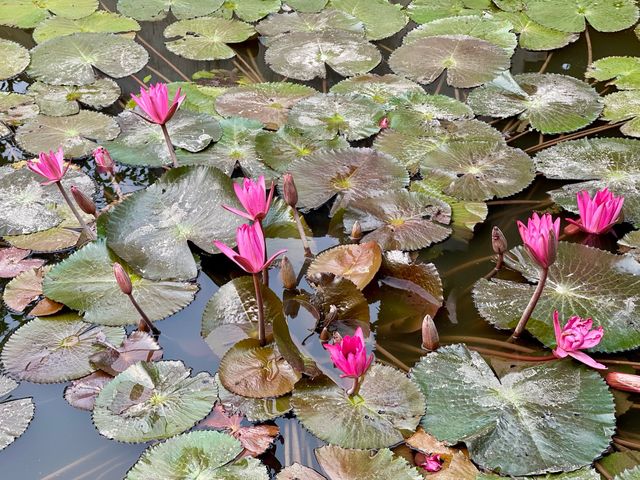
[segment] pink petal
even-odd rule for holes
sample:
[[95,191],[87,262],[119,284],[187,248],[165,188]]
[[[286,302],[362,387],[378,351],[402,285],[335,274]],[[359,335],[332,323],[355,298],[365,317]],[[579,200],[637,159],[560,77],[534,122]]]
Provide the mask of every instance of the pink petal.
[[592,368],[597,369],[608,369],[605,365],[599,363],[585,353],[580,351],[573,352],[568,352],[569,355],[575,359],[587,365]]
[[253,220],[253,217],[245,212],[235,208],[227,206],[228,205],[222,205],[223,208],[237,215],[247,219],[249,220]]

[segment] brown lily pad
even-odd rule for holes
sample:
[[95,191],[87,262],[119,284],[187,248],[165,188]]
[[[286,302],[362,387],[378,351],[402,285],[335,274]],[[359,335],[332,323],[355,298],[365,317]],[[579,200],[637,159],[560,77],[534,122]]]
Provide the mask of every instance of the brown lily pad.
[[382,251],[376,242],[371,241],[360,244],[341,245],[326,251],[317,256],[313,262],[309,267],[308,272],[309,275],[326,272],[344,277],[350,280],[361,290],[374,278],[382,263]]

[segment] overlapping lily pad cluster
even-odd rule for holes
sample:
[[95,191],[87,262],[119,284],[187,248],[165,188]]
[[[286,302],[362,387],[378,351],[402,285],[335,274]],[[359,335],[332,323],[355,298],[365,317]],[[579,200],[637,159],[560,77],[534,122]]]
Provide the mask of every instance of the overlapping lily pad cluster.
[[[589,64],[585,80],[552,72],[511,73],[513,52],[559,50],[592,31],[613,32],[634,27],[639,17],[634,0],[414,0],[406,6],[385,0],[118,0],[117,13],[98,8],[97,0],[0,0],[0,25],[33,30],[33,49],[0,38],[0,79],[27,79],[27,90],[0,93],[0,135],[18,146],[27,158],[61,148],[71,165],[51,185],[18,160],[0,167],[0,266],[5,307],[27,319],[1,346],[0,399],[17,387],[17,380],[39,383],[71,382],[63,395],[72,406],[89,411],[100,435],[130,444],[157,441],[128,472],[126,479],[269,479],[269,471],[259,458],[280,434],[274,419],[292,417],[326,445],[315,450],[317,461],[328,479],[471,480],[509,478],[598,479],[593,463],[609,452],[616,425],[614,397],[600,374],[567,358],[529,354],[500,367],[461,342],[438,348],[434,320],[445,300],[439,271],[417,255],[464,248],[489,213],[488,201],[508,198],[528,188],[538,172],[550,179],[577,181],[548,192],[564,218],[582,217],[558,245],[555,229],[552,259],[542,270],[530,247],[498,247],[499,265],[469,291],[481,316],[498,329],[513,329],[530,306],[527,330],[556,356],[582,358],[579,345],[591,347],[590,353],[631,351],[640,348],[640,240],[633,228],[640,226],[640,139],[591,137],[585,128],[597,121],[609,121],[628,137],[640,137],[640,58],[604,57]],[[201,261],[223,261],[217,246],[251,275],[226,277],[205,305],[200,336],[220,359],[219,369],[194,374],[181,360],[162,360],[162,340],[139,319],[164,320],[188,306],[198,294]],[[130,104],[125,78],[136,78],[143,91],[156,91],[136,76],[158,52],[136,33],[148,22],[165,21],[165,51],[193,61],[230,60],[244,75],[199,72],[193,80],[167,84],[174,106],[158,116],[140,100]],[[335,246],[313,256],[306,243],[289,242],[291,258],[269,267],[264,251],[283,239],[313,236],[302,215],[316,211],[329,216]],[[420,360],[405,373],[379,360],[396,358],[373,340],[387,329],[424,336]],[[9,399],[0,403],[0,449],[24,433],[35,412],[32,399]],[[279,195],[245,226],[238,176],[273,184]],[[604,187],[624,198],[624,211],[600,229],[600,214],[587,229],[583,203]],[[598,464],[617,480],[637,478],[640,459],[619,451]],[[267,82],[245,57],[240,44],[256,37],[275,81]],[[325,478],[308,466],[292,463],[277,474],[277,479]],[[627,253],[613,253],[602,248],[612,228],[626,234],[619,244]],[[125,182],[127,168],[138,168],[148,179],[140,189]],[[238,238],[240,251],[257,256],[254,270],[230,251]],[[525,151],[513,145],[529,133],[542,141]],[[395,36],[401,44],[387,56],[382,40]],[[71,190],[82,211],[77,213],[64,195]],[[590,330],[590,342],[566,337]],[[282,285],[269,284],[269,272],[279,272]],[[553,316],[575,317],[562,329]],[[378,301],[377,324],[368,304]],[[303,324],[311,338],[298,338]],[[261,232],[243,238],[249,228]]]

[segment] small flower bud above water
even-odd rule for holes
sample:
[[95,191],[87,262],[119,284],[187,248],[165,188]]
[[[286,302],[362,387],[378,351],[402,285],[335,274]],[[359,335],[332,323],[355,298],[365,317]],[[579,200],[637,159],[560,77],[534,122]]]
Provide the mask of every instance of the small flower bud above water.
[[380,129],[384,129],[382,130],[389,128],[390,124],[389,118],[388,117],[384,117],[380,120],[379,125]]
[[130,277],[121,264],[117,263],[113,263],[113,271],[118,285],[122,292],[127,295],[132,295],[132,285]]
[[281,258],[280,264],[280,278],[284,288],[288,289],[292,289],[296,288],[297,284],[297,279],[292,265],[290,261],[286,255]]
[[362,232],[362,228],[360,222],[356,220],[353,225],[352,228],[351,233],[351,237],[353,240],[357,240],[361,239],[363,235]]
[[492,246],[493,250],[496,254],[504,254],[508,249],[508,243],[502,231],[495,225],[492,230],[491,237]]
[[615,372],[611,372],[606,375],[605,379],[609,386],[615,389],[626,391],[634,393],[640,393],[640,375],[627,374],[623,373]]
[[298,194],[297,189],[295,185],[293,177],[290,173],[286,173],[283,177],[283,196],[286,203],[293,208],[295,208],[298,202]]
[[440,471],[444,462],[440,454],[429,455],[420,454],[416,456],[416,464],[427,472],[432,473]]
[[75,186],[72,186],[70,190],[75,201],[83,212],[90,215],[97,217],[97,211],[96,206],[92,199]]
[[556,256],[560,225],[560,219],[553,220],[551,214],[545,214],[540,216],[536,213],[533,213],[532,217],[528,219],[526,226],[523,222],[517,221],[518,228],[525,247],[532,258],[541,268],[546,269],[555,262]]
[[421,331],[422,331],[422,346],[425,350],[432,351],[436,350],[439,346],[439,335],[437,329],[433,320],[431,316],[427,314],[423,319]]
[[97,170],[101,173],[108,173],[114,176],[115,172],[115,163],[111,157],[108,151],[104,147],[100,146],[93,151],[93,155],[96,163]]

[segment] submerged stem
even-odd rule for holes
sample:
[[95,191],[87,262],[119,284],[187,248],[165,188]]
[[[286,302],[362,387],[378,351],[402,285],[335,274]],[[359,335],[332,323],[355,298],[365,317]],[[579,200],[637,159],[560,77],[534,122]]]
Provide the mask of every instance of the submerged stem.
[[511,339],[515,340],[520,337],[524,330],[528,321],[540,298],[545,286],[548,275],[548,268],[542,268],[538,284],[527,306],[512,335]]
[[96,238],[95,234],[91,231],[85,222],[76,208],[72,200],[68,195],[61,182],[57,180],[56,184],[60,191],[67,204],[78,221],[82,229],[87,237],[91,240],[95,240]]
[[313,253],[312,253],[307,240],[305,231],[301,221],[300,216],[296,208],[292,208],[293,213],[294,217],[303,246],[305,255],[307,257],[313,257]]
[[256,301],[258,309],[258,333],[259,341],[261,346],[266,346],[266,335],[264,313],[264,307],[260,283],[261,283],[259,272],[252,275],[256,297]]
[[170,139],[169,133],[166,124],[162,124],[161,127],[165,141],[169,154],[171,158],[173,167],[175,168],[179,167],[177,158],[174,147]]

